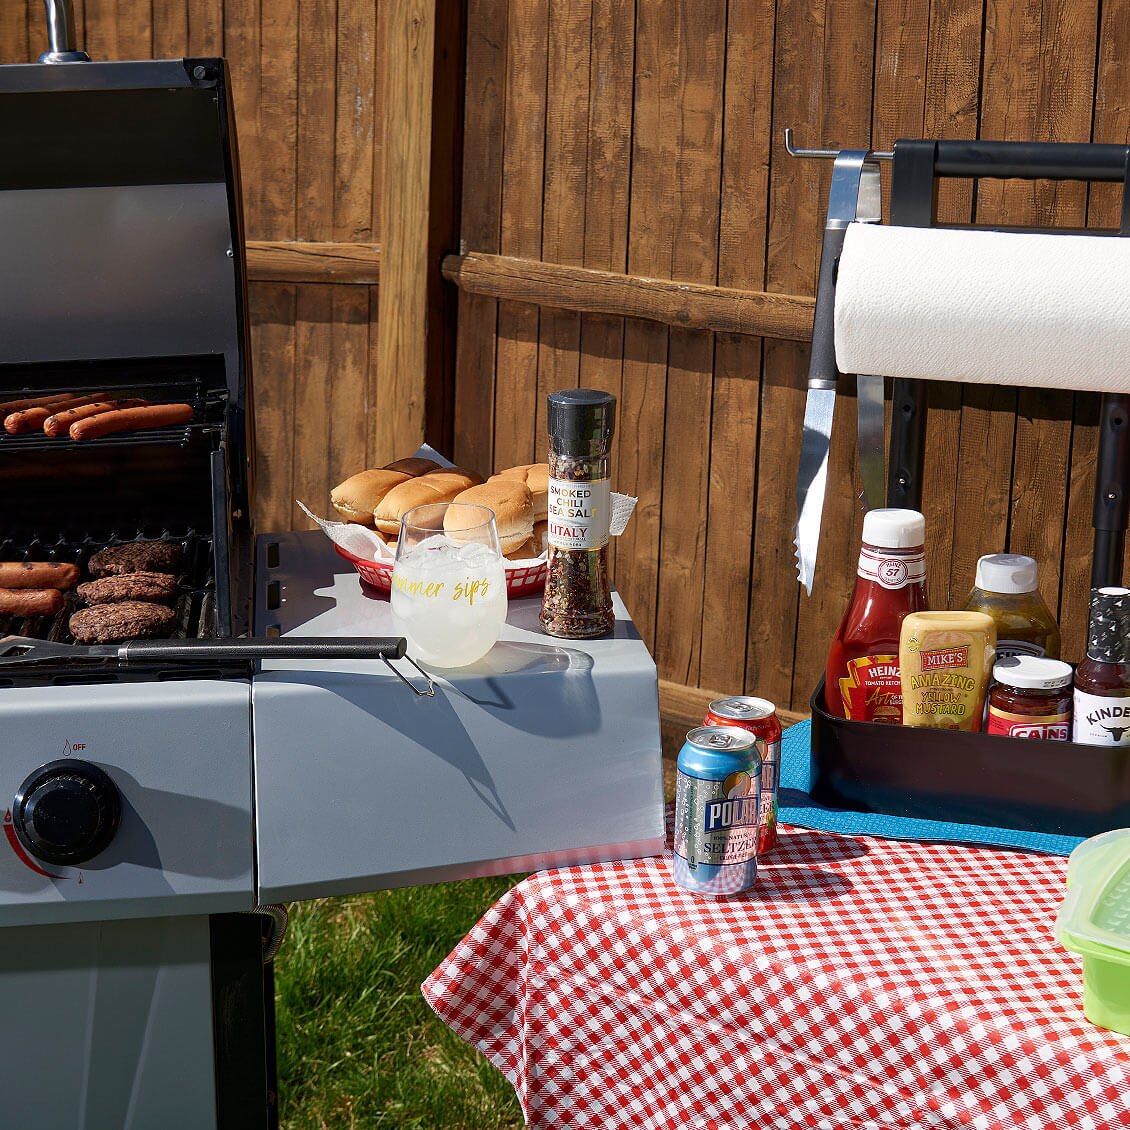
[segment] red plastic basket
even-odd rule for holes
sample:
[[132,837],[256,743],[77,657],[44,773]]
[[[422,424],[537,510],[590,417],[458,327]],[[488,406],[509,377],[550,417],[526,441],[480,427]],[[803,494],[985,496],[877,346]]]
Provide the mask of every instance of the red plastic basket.
[[[508,597],[515,598],[536,595],[544,590],[548,565],[543,561],[533,566],[520,566],[507,563],[505,569]],[[334,548],[338,554],[352,564],[364,582],[381,593],[386,594],[390,592],[393,563],[365,560],[354,555],[335,544]]]

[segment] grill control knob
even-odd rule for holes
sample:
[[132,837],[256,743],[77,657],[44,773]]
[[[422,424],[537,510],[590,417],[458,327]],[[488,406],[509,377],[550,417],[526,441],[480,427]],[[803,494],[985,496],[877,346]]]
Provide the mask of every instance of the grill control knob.
[[77,759],[63,759],[41,766],[25,779],[15,796],[12,811],[12,827],[23,846],[36,858],[52,864],[78,864],[93,858],[109,845],[120,825],[121,803],[117,788],[106,774],[95,765]]

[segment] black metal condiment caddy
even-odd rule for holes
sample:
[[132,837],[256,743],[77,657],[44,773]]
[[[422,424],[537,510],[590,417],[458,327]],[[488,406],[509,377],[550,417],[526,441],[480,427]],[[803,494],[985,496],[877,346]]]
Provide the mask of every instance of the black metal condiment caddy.
[[[1130,824],[1130,747],[1106,747],[1054,741],[1032,741],[995,735],[900,727],[838,719],[825,711],[823,680],[812,694],[813,799],[831,806],[908,817],[1083,836]],[[1120,231],[1086,234],[1130,236],[1130,145],[924,140],[897,141],[892,156],[890,223],[901,226],[936,227],[937,183],[940,178],[1009,178],[1123,182]],[[1093,514],[1094,539],[1091,587],[1122,584],[1121,571],[1130,504],[1130,395],[1103,394]],[[921,509],[927,402],[923,381],[895,378],[892,390],[892,421],[886,492],[887,506]]]

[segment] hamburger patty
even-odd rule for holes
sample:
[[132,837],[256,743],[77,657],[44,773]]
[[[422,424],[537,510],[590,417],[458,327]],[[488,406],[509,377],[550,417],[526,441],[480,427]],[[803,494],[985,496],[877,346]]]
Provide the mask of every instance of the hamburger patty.
[[138,572],[105,577],[79,585],[77,591],[79,597],[89,605],[99,605],[135,601],[169,603],[174,598],[176,590],[176,577],[170,573]]
[[87,568],[92,577],[100,577],[147,572],[175,573],[183,555],[181,544],[167,541],[150,541],[129,543],[104,548],[91,556]]
[[98,605],[77,612],[71,616],[69,624],[71,632],[78,643],[107,643],[167,636],[175,627],[176,615],[172,609],[159,604],[135,601]]

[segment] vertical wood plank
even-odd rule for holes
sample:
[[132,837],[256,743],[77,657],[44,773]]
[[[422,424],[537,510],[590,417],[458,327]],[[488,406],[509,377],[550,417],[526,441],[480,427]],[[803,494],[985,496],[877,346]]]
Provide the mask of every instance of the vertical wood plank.
[[293,527],[291,449],[294,418],[294,383],[296,292],[293,286],[270,284],[252,284],[249,294],[252,348],[257,360],[262,359],[261,371],[270,375],[257,383],[255,393],[256,459],[256,527],[261,530],[287,530]]
[[[698,684],[719,691],[746,689],[745,676],[754,523],[761,381],[762,340],[735,335],[717,335],[710,426],[709,493],[706,514],[705,586],[702,610],[702,643]],[[764,287],[773,60],[771,40],[760,31],[773,23],[773,0],[730,0],[727,18],[725,96],[718,281],[721,286],[760,289]]]
[[[329,492],[333,484],[330,480],[330,428],[333,378],[333,287],[322,285],[298,286],[296,304],[292,466],[292,499],[300,499],[317,514],[327,510]],[[292,511],[286,516],[300,528],[314,528],[310,520]]]
[[[153,53],[156,58],[172,58],[185,57],[188,51],[189,33],[189,21],[188,0],[154,0],[152,13],[153,25]],[[229,3],[226,8],[238,7],[238,4]]]
[[393,410],[377,416],[376,450],[379,461],[389,461],[416,449],[425,436],[428,312],[427,289],[429,212],[427,193],[420,187],[430,183],[433,66],[436,24],[434,0],[390,0],[388,7],[386,53],[383,93],[383,149],[385,162],[382,207],[383,248],[380,316],[378,324],[377,361],[383,395]]
[[370,287],[342,285],[323,288],[331,293],[332,364],[328,379],[328,405],[323,409],[329,417],[328,467],[330,487],[367,466],[367,432],[374,410],[368,378],[371,363],[370,350]]
[[[628,213],[631,165],[632,106],[635,15],[633,0],[593,0],[589,76],[583,265],[620,273],[627,267]],[[610,472],[614,489],[621,490],[620,455],[624,425],[622,383],[624,319],[590,314],[581,319],[579,385],[608,392],[617,398],[619,438],[612,445]],[[618,584],[616,538],[609,547],[610,570]]]
[[[542,258],[549,262],[583,266],[590,74],[591,4],[562,0],[549,0],[545,159],[543,201]],[[534,459],[543,459],[548,449],[546,397],[553,391],[579,385],[581,315],[572,312],[544,308],[540,318],[534,441]]]
[[313,241],[334,228],[335,179],[334,174],[335,143],[336,13],[337,0],[298,0],[297,70],[296,195],[295,238]]
[[[29,8],[21,3],[0,3],[0,64],[25,63],[32,61],[32,44],[36,45],[37,49],[35,55],[46,48],[46,34],[43,28],[29,37]],[[38,10],[42,11],[42,5],[37,5]]]
[[376,66],[377,5],[339,1],[337,5],[336,97],[334,154],[333,227],[335,240],[346,242],[373,242],[373,172],[375,127],[373,78]]
[[[669,337],[660,554],[655,653],[662,677],[693,686],[699,682],[706,547],[709,454],[714,348],[713,334],[672,329]],[[678,5],[679,30],[676,57],[680,84],[677,94],[679,122],[677,157],[670,189],[676,219],[669,271],[671,277],[709,283],[717,281],[724,75],[715,62],[725,57],[727,4],[718,0],[689,0]]]
[[[637,508],[617,547],[617,583],[644,641],[655,647],[664,455],[664,424],[667,396],[668,328],[630,318],[625,323],[619,439],[619,477],[622,491],[639,497]],[[670,277],[674,224],[671,184],[679,125],[677,48],[679,33],[678,6],[651,0],[641,0],[637,5],[631,196],[628,259],[628,272],[653,277]]]
[[[499,251],[501,235],[501,208],[506,74],[507,6],[487,0],[469,0],[466,45],[467,63],[466,68],[464,162],[460,239],[463,250]],[[485,473],[493,468],[495,358],[499,303],[490,297],[460,294],[458,298],[458,338],[456,364],[454,457],[457,463]]]
[[190,56],[205,57],[221,56],[224,52],[223,33],[224,29],[223,8],[224,0],[189,0],[188,29],[188,52]]
[[[507,74],[504,127],[506,142],[502,171],[501,253],[540,259],[541,247],[548,52],[548,0],[510,0],[507,27]],[[495,380],[495,414],[509,423],[496,434],[493,453],[494,469],[532,462],[536,451],[537,391],[539,308],[528,304],[503,302],[499,304]]]
[[[225,49],[229,67],[232,95],[236,120],[237,143],[239,148],[245,233],[261,230],[259,211],[262,198],[257,186],[261,179],[263,165],[260,146],[259,98],[260,28],[260,0],[227,0],[225,7]],[[187,5],[186,7],[184,34],[187,38]]]
[[294,30],[298,21],[298,0],[272,0],[261,5],[258,109],[259,115],[258,147],[261,164],[256,178],[258,205],[252,211],[246,237],[251,239],[282,240],[295,239],[295,168],[297,125],[297,61],[294,49]]

